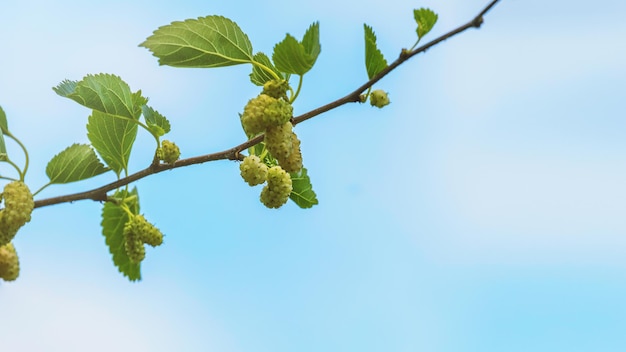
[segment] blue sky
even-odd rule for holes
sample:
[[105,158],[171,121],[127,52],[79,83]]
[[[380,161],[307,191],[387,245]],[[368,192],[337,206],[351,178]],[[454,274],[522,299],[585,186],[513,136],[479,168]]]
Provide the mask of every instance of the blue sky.
[[[221,161],[163,173],[138,182],[143,213],[166,234],[165,245],[147,252],[141,283],[128,283],[113,267],[99,227],[100,204],[85,201],[38,209],[15,241],[21,259],[22,275],[15,283],[0,285],[0,338],[6,351],[437,351],[622,351],[626,349],[626,202],[626,126],[624,108],[626,97],[626,4],[621,1],[502,1],[486,18],[481,30],[470,30],[409,61],[376,86],[389,92],[392,104],[380,111],[367,105],[345,106],[297,126],[305,160],[321,205],[304,212],[291,203],[277,211],[265,209],[258,201],[259,188],[250,188],[239,179],[237,163]],[[299,38],[312,22],[320,20],[322,53],[294,107],[297,115],[344,95],[365,81],[362,23],[372,25],[388,61],[415,41],[412,8],[424,6],[439,12],[440,20],[428,40],[467,21],[488,3],[484,1],[360,2],[345,1],[297,3],[282,1],[213,3],[197,1],[28,1],[4,1],[0,7],[0,101],[12,129],[29,147],[32,165],[26,181],[34,190],[46,182],[45,165],[50,158],[74,142],[87,142],[85,127],[88,111],[50,89],[64,79],[79,79],[89,73],[115,73],[149,97],[152,105],[172,121],[171,137],[187,157],[226,149],[244,140],[237,114],[259,90],[248,82],[249,66],[212,70],[161,68],[147,50],[137,47],[156,27],[177,20],[220,13],[236,21],[250,37],[256,51],[268,52],[288,32]],[[46,189],[41,198],[85,190],[112,180],[113,175],[104,175],[85,182]],[[130,162],[136,170],[149,164],[152,142],[146,135],[139,137]]]

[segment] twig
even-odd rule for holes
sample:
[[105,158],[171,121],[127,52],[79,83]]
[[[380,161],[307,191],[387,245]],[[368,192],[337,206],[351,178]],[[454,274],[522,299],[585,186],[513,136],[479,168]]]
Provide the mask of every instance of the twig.
[[[220,152],[178,160],[173,164],[152,164],[148,167],[138,172],[98,188],[83,192],[43,199],[35,201],[35,208],[81,200],[107,201],[107,192],[114,190],[151,175],[176,168],[220,160],[240,160],[242,151],[263,141],[263,134],[234,147]],[[432,47],[470,28],[479,28],[483,22],[483,16],[495,6],[501,0],[494,0],[469,22],[411,51],[403,50],[397,59],[374,77],[352,92],[345,96],[330,103],[293,118],[291,122],[295,125],[348,103],[359,102],[361,94],[403,63],[417,54],[425,52]]]

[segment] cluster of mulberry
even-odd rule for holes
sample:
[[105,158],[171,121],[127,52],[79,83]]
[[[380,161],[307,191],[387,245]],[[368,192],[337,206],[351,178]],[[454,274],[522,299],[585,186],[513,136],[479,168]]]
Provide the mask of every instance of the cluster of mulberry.
[[292,190],[292,182],[289,173],[299,172],[303,168],[300,141],[294,132],[291,120],[293,109],[288,100],[286,93],[289,88],[288,82],[284,80],[275,80],[266,83],[261,94],[248,102],[241,117],[241,122],[244,130],[250,138],[263,132],[265,146],[270,155],[277,161],[278,165],[269,168],[258,157],[253,155],[246,157],[240,166],[241,176],[251,187],[268,181],[261,194],[261,202],[269,208],[277,208],[286,203]]
[[34,208],[34,203],[33,196],[28,187],[22,181],[14,181],[6,184],[0,197],[4,203],[4,208],[0,210],[0,278],[6,281],[11,281],[16,280],[19,275],[19,260],[14,246],[11,242],[21,227],[31,220],[31,215]]
[[274,166],[269,168],[255,155],[246,156],[240,165],[241,177],[251,186],[258,185],[267,182],[262,191],[260,197],[261,202],[269,208],[278,208],[286,203],[292,190],[292,181],[289,173],[279,166]]
[[145,257],[145,250],[144,243],[154,247],[161,245],[163,241],[163,235],[160,230],[146,220],[143,215],[134,215],[125,225],[123,231],[125,247],[126,252],[130,260],[134,263],[140,263]]

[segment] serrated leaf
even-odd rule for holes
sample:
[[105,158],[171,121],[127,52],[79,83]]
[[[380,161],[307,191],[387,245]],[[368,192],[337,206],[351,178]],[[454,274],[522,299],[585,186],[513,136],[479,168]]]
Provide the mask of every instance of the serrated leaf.
[[162,115],[157,111],[150,107],[145,104],[142,108],[144,118],[145,118],[147,125],[153,133],[157,134],[159,137],[164,135],[170,131],[171,127],[169,121]]
[[316,22],[309,27],[306,32],[302,42],[298,42],[293,36],[287,34],[284,40],[275,45],[272,58],[277,69],[285,73],[302,75],[309,71],[314,65],[321,50],[319,39],[319,24]]
[[366,24],[364,24],[365,42],[365,62],[368,78],[371,79],[388,66],[387,62],[380,50],[378,48],[376,42],[377,39],[374,32],[372,28]]
[[61,96],[66,98],[74,92],[78,83],[78,81],[74,81],[68,80],[67,79],[63,81],[60,84],[55,87],[52,88],[54,92]]
[[417,27],[416,31],[419,39],[420,39],[429,32],[434,26],[437,21],[438,17],[436,13],[431,10],[427,8],[414,9],[414,18],[417,23]]
[[1,106],[0,108],[0,130],[3,134],[4,133],[8,132],[8,123],[6,115]]
[[0,109],[0,161],[4,161],[8,160],[8,158],[5,141],[4,140],[4,133],[8,132],[8,122],[4,111],[1,106]]
[[[102,228],[102,232],[105,238],[106,243],[112,256],[113,263],[123,275],[127,277],[130,281],[136,281],[141,279],[140,264],[136,264],[131,262],[126,252],[123,233],[124,226],[129,219],[128,214],[118,205],[111,202],[106,202],[103,207],[101,224]],[[130,209],[133,214],[139,214],[139,201],[136,187],[132,192],[128,193],[125,191],[119,191],[113,196],[116,198],[126,198],[129,196],[136,196],[131,204]]]
[[[250,75],[250,79],[252,83],[259,86],[263,86],[267,82],[275,79],[276,78],[265,70],[256,65],[253,65],[252,73]],[[267,55],[261,52],[254,54],[253,61],[261,64],[267,67],[277,74],[280,77],[282,77],[282,73],[275,67]]]
[[140,45],[150,50],[159,60],[159,64],[177,67],[221,67],[252,62],[252,46],[247,36],[233,20],[220,16],[208,16],[195,19],[188,19],[184,21],[177,21],[159,28]]
[[302,168],[301,172],[295,173],[290,173],[292,181],[292,186],[293,188],[289,198],[296,203],[299,207],[304,209],[313,207],[313,206],[319,204],[315,193],[312,189],[312,185],[309,177],[306,168]]
[[85,144],[74,144],[53,157],[48,164],[46,168],[46,173],[52,184],[57,184],[68,183],[86,179],[103,173],[109,171],[100,161],[91,147]]
[[106,164],[119,176],[122,170],[126,170],[132,147],[137,134],[137,124],[131,121],[127,120],[94,110],[88,120],[87,128],[88,132],[88,138],[93,146]]
[[302,43],[308,56],[312,58],[313,62],[316,61],[321,51],[320,37],[319,32],[319,22],[315,22],[309,26],[303,37]]
[[[132,93],[127,83],[117,76],[109,74],[98,74],[94,75],[87,75],[80,82],[64,81],[53,89],[60,95],[71,99],[88,108],[109,114],[132,119],[137,119],[141,113],[141,106],[145,104],[147,100],[141,96],[141,92]],[[71,87],[75,88],[70,93]]]

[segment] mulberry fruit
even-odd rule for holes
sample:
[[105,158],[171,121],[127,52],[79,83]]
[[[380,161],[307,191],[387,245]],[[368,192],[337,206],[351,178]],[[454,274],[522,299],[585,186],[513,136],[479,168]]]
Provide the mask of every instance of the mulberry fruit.
[[180,158],[180,150],[178,146],[174,143],[168,140],[164,140],[161,142],[161,146],[158,150],[157,153],[158,158],[168,164],[172,164]]
[[17,232],[23,225],[31,220],[31,214],[34,208],[34,203],[33,196],[27,186],[22,181],[14,181],[6,185],[2,194],[2,198],[4,198],[4,209],[0,210],[0,246],[5,245],[11,241]]
[[375,90],[371,92],[370,97],[370,104],[379,108],[381,108],[391,103],[390,102],[388,96],[388,95],[385,91],[381,90]]
[[145,248],[142,241],[138,237],[135,233],[130,232],[125,229],[124,234],[124,238],[125,250],[131,262],[137,264],[141,262],[145,257]]
[[144,243],[154,247],[161,245],[163,241],[163,235],[159,229],[145,219],[144,215],[134,215],[125,225],[123,231],[126,252],[131,261],[135,263],[141,262],[145,257],[145,250]]
[[276,126],[281,125],[288,121],[292,117],[293,109],[289,103],[282,99],[277,99],[265,94],[262,94],[250,100],[244,108],[244,113],[240,116],[242,125],[247,135],[252,136],[265,131],[270,126]]
[[261,201],[267,208],[278,208],[286,203],[292,190],[292,181],[289,174],[279,166],[275,166],[268,169],[267,184],[263,189],[260,196]]
[[250,155],[245,157],[243,161],[240,165],[240,172],[243,179],[251,186],[259,185],[265,182],[267,177],[268,169],[267,165],[262,162],[259,157],[254,155]]
[[288,99],[286,93],[289,88],[289,83],[285,80],[273,80],[265,83],[263,89],[262,94],[265,94],[273,98],[278,99],[283,98],[286,102]]
[[19,275],[19,262],[17,254],[15,249],[12,243],[8,243],[0,247],[0,278],[6,281],[12,281],[16,280]]
[[302,157],[300,147],[300,142],[293,130],[293,126],[289,121],[279,127],[271,127],[267,129],[264,140],[267,148],[273,157],[276,158],[280,166],[288,172],[298,172],[302,167]]

